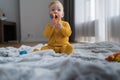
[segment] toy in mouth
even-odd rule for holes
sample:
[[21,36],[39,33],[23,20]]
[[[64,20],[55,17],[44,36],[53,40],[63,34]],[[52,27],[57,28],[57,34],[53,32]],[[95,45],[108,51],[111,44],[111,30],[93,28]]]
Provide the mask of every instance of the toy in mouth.
[[50,17],[51,19],[55,19],[58,18],[58,15],[54,13],[50,13]]

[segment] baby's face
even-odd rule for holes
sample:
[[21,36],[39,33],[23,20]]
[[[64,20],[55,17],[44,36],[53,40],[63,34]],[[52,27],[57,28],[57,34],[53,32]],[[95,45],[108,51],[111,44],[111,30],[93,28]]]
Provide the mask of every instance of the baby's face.
[[55,13],[57,15],[58,19],[60,19],[64,17],[64,14],[62,5],[60,3],[56,3],[50,6],[50,13]]

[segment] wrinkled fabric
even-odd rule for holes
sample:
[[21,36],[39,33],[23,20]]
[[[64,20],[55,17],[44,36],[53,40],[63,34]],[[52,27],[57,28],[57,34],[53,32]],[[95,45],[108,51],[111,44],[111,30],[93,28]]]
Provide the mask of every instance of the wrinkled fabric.
[[[41,50],[34,52],[33,51],[34,48],[40,48],[45,45],[40,44],[36,46],[30,47],[32,46],[27,46],[23,45],[19,48],[9,47],[4,48],[0,48],[0,50],[2,53],[2,55],[0,55],[0,80],[42,80],[120,80],[120,63],[114,62],[109,62],[105,60],[106,56],[107,56],[113,53],[113,51],[120,50],[120,44],[116,44],[108,42],[98,42],[100,43],[81,44],[79,43],[75,44],[71,44],[73,45],[75,49],[74,48],[73,54],[68,55],[64,54],[55,53],[53,50],[45,50],[41,51]],[[22,55],[20,55],[19,52],[21,50],[25,50],[29,53]],[[93,52],[93,49],[99,51],[100,49],[100,52],[99,53]],[[103,50],[105,49],[106,53],[104,51],[102,54],[101,49]],[[5,50],[8,50],[8,53],[5,52]],[[4,56],[3,54],[6,53],[4,54],[9,56]],[[11,55],[8,54],[13,54]]]

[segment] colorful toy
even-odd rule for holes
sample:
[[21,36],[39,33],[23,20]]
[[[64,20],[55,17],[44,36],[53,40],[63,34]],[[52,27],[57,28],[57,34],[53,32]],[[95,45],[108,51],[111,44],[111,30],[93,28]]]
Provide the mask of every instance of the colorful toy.
[[33,52],[40,51],[38,50],[40,49],[37,48],[33,49]]
[[50,17],[51,19],[55,19],[58,18],[58,15],[54,13],[50,13]]
[[117,52],[111,55],[106,58],[107,61],[113,61],[120,62],[120,52]]
[[20,55],[27,54],[27,51],[25,50],[21,51],[20,51],[19,55],[20,53]]

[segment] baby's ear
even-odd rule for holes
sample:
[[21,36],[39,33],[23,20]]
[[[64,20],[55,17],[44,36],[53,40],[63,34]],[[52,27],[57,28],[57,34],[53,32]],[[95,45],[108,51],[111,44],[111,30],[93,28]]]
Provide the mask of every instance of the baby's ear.
[[62,19],[64,16],[64,11],[62,14]]

